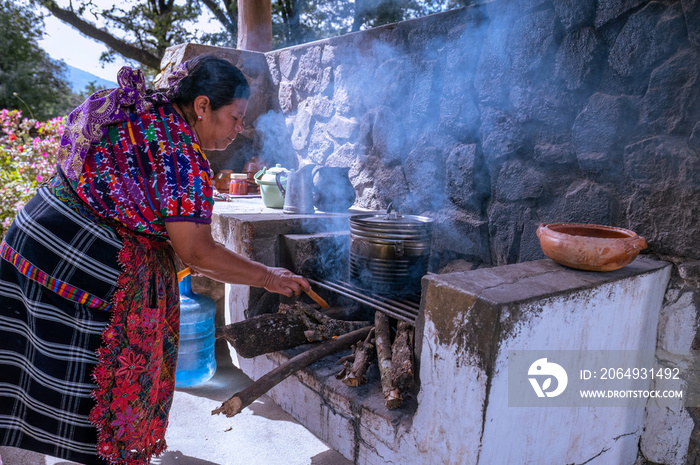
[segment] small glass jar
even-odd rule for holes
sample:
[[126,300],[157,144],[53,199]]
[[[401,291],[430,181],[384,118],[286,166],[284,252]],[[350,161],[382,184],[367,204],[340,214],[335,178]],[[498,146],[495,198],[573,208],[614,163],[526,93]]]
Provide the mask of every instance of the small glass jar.
[[225,193],[229,189],[232,170],[226,169],[221,169],[214,177],[214,187],[221,193]]
[[230,184],[229,193],[233,195],[247,195],[248,191],[247,175],[245,174],[233,173],[235,174],[231,174],[231,179]]

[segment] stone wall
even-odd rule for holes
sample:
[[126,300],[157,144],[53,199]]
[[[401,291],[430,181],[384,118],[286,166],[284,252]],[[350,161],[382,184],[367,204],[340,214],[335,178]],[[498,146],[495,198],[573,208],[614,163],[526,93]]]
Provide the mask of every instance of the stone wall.
[[439,268],[456,258],[499,265],[537,259],[543,256],[534,232],[541,222],[573,221],[615,225],[631,229],[648,239],[650,252],[697,259],[700,255],[700,83],[698,77],[700,50],[700,1],[610,1],[595,2],[533,0],[520,2],[498,1],[266,54],[273,86],[278,92],[279,108],[264,116],[286,122],[287,132],[266,143],[293,148],[298,162],[350,167],[360,207],[384,209],[390,201],[398,202],[406,213],[423,214],[436,218],[433,268]]
[[349,167],[360,208],[383,209],[393,200],[405,213],[429,215],[437,220],[433,241],[433,271],[455,260],[498,265],[543,258],[535,233],[540,222],[589,222],[629,228],[647,238],[650,253],[697,260],[700,256],[700,135],[700,0],[655,2],[610,0],[595,2],[532,0],[523,2],[497,1],[264,54],[188,44],[168,50],[164,67],[202,53],[217,53],[240,66],[253,83],[253,97],[247,116],[256,128],[241,135],[227,154],[210,156],[213,167],[240,170],[247,159],[258,154],[269,166],[279,162],[291,169],[307,163]]

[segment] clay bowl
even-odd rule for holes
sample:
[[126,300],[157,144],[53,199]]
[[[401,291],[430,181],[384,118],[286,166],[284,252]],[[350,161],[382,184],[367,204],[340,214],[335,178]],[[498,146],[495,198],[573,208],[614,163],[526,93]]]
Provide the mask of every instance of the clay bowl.
[[647,247],[646,239],[629,230],[615,227],[591,224],[575,223],[542,223],[536,231],[544,254],[559,264],[573,268],[592,271],[609,271],[621,268],[632,262],[637,256],[641,250]]

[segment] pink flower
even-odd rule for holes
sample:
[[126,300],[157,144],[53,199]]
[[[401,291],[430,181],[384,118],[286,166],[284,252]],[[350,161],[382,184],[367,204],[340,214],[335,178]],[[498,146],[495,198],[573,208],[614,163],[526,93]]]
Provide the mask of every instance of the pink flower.
[[105,408],[97,403],[90,412],[89,417],[90,422],[96,424],[101,423],[106,412]]
[[163,420],[159,418],[153,418],[150,422],[147,429],[144,433],[143,438],[145,447],[148,448],[154,447],[158,442],[163,440],[165,429]]
[[135,331],[141,324],[141,317],[135,312],[130,312],[127,317],[127,327],[128,327],[130,331]]
[[131,406],[127,406],[126,410],[122,413],[123,412],[119,412],[115,413],[116,419],[111,423],[113,427],[117,427],[116,436],[118,438],[122,437],[128,430],[132,433],[136,431],[134,425],[137,419],[137,414],[132,410]]
[[108,344],[116,340],[119,335],[118,331],[115,327],[110,325],[103,332],[102,336],[104,341]]
[[163,402],[168,400],[172,398],[173,394],[174,385],[174,381],[161,380],[157,387],[158,391],[158,395],[157,396],[158,402]]

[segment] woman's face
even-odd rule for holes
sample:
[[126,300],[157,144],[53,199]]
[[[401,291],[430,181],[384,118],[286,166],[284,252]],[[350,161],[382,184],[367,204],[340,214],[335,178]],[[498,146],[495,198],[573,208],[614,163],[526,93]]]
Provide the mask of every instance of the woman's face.
[[199,114],[203,118],[195,123],[194,129],[201,147],[206,150],[222,150],[226,149],[239,133],[244,130],[244,115],[246,111],[248,103],[248,99],[236,99],[231,104],[220,107],[218,110],[212,111],[209,105]]

